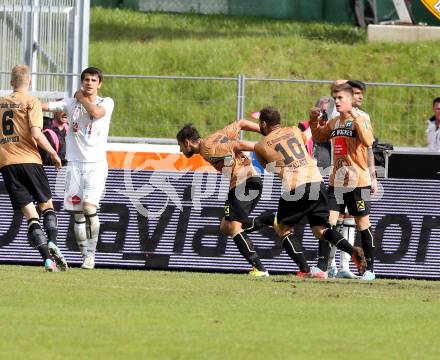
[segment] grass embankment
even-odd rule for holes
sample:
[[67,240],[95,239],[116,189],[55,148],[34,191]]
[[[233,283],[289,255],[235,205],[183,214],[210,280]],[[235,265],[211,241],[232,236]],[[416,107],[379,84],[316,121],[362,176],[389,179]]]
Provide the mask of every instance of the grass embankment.
[[[339,78],[353,78],[371,82],[440,84],[440,72],[435,71],[440,62],[439,43],[399,44],[371,44],[366,41],[366,32],[347,25],[302,23],[264,18],[145,13],[127,10],[94,8],[91,13],[90,64],[101,67],[109,74],[165,75],[187,76],[234,77],[240,74],[250,77],[333,80]],[[236,118],[236,83],[232,81],[213,81],[165,80],[106,78],[103,93],[115,98],[116,106],[110,135],[149,137],[173,137],[180,126],[189,121],[200,127],[202,134],[217,129]],[[425,145],[425,120],[431,113],[431,100],[440,94],[439,89],[370,86],[367,92],[364,109],[369,112],[374,122],[376,135],[384,142],[391,142],[397,145]],[[319,96],[329,94],[328,84],[289,84],[246,81],[245,115],[266,105],[280,107],[284,120],[294,124],[308,116],[308,110]]]
[[252,279],[245,275],[123,270],[106,270],[84,271],[72,269],[65,273],[44,273],[41,267],[1,265],[0,269],[1,297],[0,358],[9,359],[143,359],[316,359],[438,359],[440,354],[437,344],[440,334],[438,323],[438,311],[440,304],[440,283],[434,281],[378,280],[372,283],[348,280],[301,280],[289,275],[274,276],[264,279]]

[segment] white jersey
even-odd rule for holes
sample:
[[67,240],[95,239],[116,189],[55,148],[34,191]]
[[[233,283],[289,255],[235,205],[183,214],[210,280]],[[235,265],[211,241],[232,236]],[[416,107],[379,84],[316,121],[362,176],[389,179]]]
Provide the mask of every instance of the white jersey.
[[66,159],[69,161],[94,162],[106,160],[106,147],[111,117],[113,111],[114,105],[113,99],[109,98],[97,97],[95,104],[105,108],[105,114],[102,118],[96,119],[90,116],[80,102],[73,98],[66,98],[60,101],[47,103],[50,111],[64,111],[67,115],[69,126],[69,130],[66,136]]
[[427,125],[426,134],[427,138],[428,148],[431,151],[439,152],[440,150],[440,127],[437,127],[435,120],[434,120],[429,119]]

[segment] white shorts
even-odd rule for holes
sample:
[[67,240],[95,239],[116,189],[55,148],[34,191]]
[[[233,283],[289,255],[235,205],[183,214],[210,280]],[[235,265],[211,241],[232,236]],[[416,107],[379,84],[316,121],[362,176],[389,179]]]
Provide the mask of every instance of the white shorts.
[[99,207],[100,200],[104,193],[106,180],[108,172],[108,166],[107,161],[93,162],[85,162],[69,161],[66,170],[64,201],[64,209],[67,211],[82,211],[84,201]]

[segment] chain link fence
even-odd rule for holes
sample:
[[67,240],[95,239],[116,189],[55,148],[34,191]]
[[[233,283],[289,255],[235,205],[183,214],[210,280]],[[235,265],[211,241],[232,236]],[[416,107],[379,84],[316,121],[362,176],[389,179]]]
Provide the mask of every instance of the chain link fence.
[[[78,83],[71,81],[76,77],[39,77],[38,73],[75,73],[86,67],[88,56],[89,0],[0,0],[0,71],[8,72],[15,65],[21,63],[29,65],[33,73],[32,82],[32,90],[43,96],[45,92],[53,92],[55,96],[70,93],[78,87]],[[9,88],[9,77],[0,77],[0,94]]]
[[[308,119],[309,111],[319,97],[330,94],[330,81],[255,78],[240,76],[227,78],[118,75],[105,75],[101,91],[102,95],[112,97],[116,103],[110,130],[110,136],[146,138],[174,138],[178,130],[186,123],[193,123],[203,135],[214,131],[239,118],[250,118],[250,114],[266,106],[273,106],[279,109],[283,120],[283,125],[296,125],[301,121]],[[368,83],[362,108],[370,114],[376,136],[381,142],[391,143],[397,146],[425,146],[425,137],[426,121],[432,114],[432,100],[440,94],[440,85],[429,85]],[[67,77],[80,75],[39,73],[40,78],[49,77],[62,82]],[[9,73],[0,71],[0,81],[9,81]],[[257,139],[251,134],[244,133],[245,139]],[[43,101],[51,99],[43,97]]]

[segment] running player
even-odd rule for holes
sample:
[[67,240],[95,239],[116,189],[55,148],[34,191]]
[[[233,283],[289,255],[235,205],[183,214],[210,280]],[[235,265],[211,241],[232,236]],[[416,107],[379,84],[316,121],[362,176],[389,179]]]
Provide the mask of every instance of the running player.
[[230,188],[224,208],[224,215],[221,221],[220,229],[223,233],[232,237],[241,254],[252,266],[249,276],[264,277],[269,275],[254,248],[252,241],[243,229],[243,224],[249,225],[249,215],[255,207],[261,195],[262,187],[262,182],[250,160],[242,151],[253,151],[254,142],[240,140],[240,130],[259,132],[259,125],[244,119],[231,124],[220,130],[202,139],[196,128],[189,124],[184,126],[178,133],[176,137],[181,150],[187,158],[195,154],[199,154],[217,170],[227,176],[230,180]]
[[270,106],[261,110],[259,119],[261,132],[265,137],[255,145],[255,150],[258,160],[267,170],[277,173],[282,181],[284,192],[280,198],[277,213],[277,224],[275,228],[288,254],[301,270],[296,274],[301,277],[313,277],[324,278],[328,275],[324,272],[318,273],[312,273],[304,256],[301,245],[293,236],[292,229],[302,218],[307,217],[314,236],[321,241],[326,241],[351,255],[361,274],[365,271],[366,263],[362,249],[351,245],[335,230],[329,226],[328,221],[329,212],[328,212],[326,191],[321,174],[314,161],[307,152],[304,136],[299,128],[295,126],[282,128],[280,124],[280,115],[278,111]]
[[[52,195],[46,174],[43,168],[38,146],[49,153],[53,163],[57,168],[61,168],[61,160],[42,132],[43,118],[40,101],[28,95],[28,90],[31,83],[30,69],[25,65],[16,65],[11,72],[11,84],[14,91],[9,95],[0,99],[0,115],[2,119],[2,129],[0,137],[0,167],[4,182],[14,209],[20,209],[28,222],[28,239],[31,245],[35,246],[44,260],[45,270],[51,272],[67,269],[67,264],[61,252],[56,244],[58,230],[57,225],[57,220],[52,201]],[[38,204],[38,210],[43,214],[43,226],[47,236],[45,236],[40,225],[40,216],[35,206],[34,201]]]
[[340,213],[344,211],[346,206],[350,214],[354,216],[357,228],[360,232],[364,252],[367,259],[367,270],[361,277],[365,280],[373,280],[375,276],[373,271],[374,255],[374,245],[369,218],[370,207],[371,177],[369,165],[369,152],[368,148],[372,146],[373,140],[372,128],[369,120],[353,107],[353,89],[348,83],[333,86],[332,93],[339,115],[330,120],[323,126],[319,125],[320,110],[316,108],[311,109],[310,124],[314,139],[318,141],[325,141],[331,139],[333,143],[333,171],[330,177],[328,194],[330,211],[329,221],[331,226],[335,226]]
[[101,69],[90,67],[82,71],[81,78],[82,88],[77,91],[73,98],[67,98],[60,101],[43,104],[43,110],[56,112],[61,110],[67,114],[69,125],[69,130],[66,137],[66,157],[68,162],[66,174],[66,181],[64,201],[64,209],[74,214],[75,222],[74,230],[75,237],[83,257],[82,269],[95,269],[95,253],[98,240],[100,224],[97,214],[97,209],[104,190],[108,171],[108,167],[106,155],[106,147],[109,127],[114,106],[112,98],[98,96],[98,91],[101,87],[103,75]]

